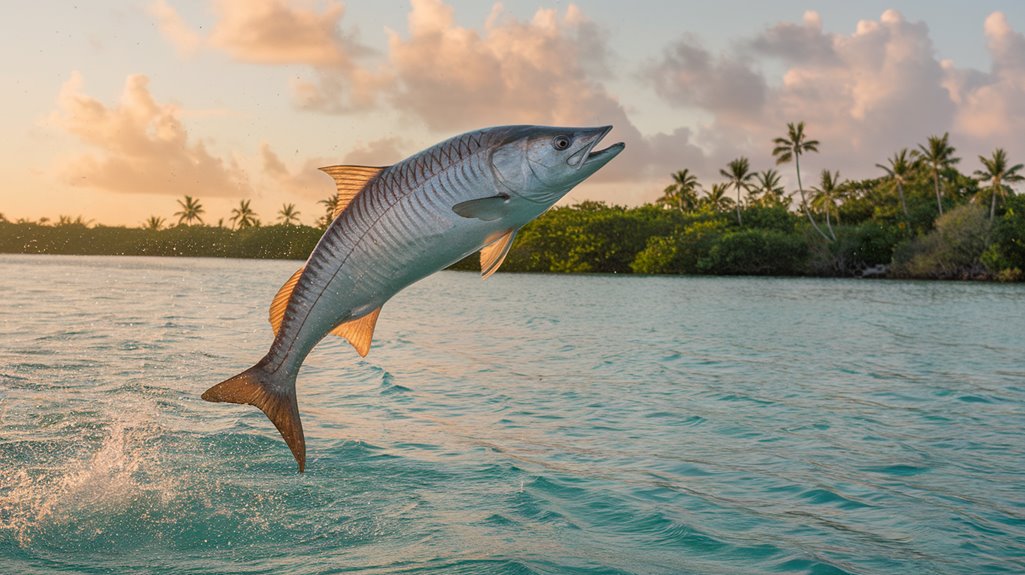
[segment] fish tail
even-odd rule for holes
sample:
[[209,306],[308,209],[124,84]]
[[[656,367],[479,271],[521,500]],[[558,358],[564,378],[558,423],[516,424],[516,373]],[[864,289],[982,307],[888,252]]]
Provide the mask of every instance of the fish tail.
[[295,386],[295,373],[284,373],[290,370],[269,371],[264,367],[266,362],[262,361],[247,370],[212,387],[202,394],[202,399],[213,402],[225,402],[252,405],[262,410],[275,426],[289,447],[298,464],[299,472],[303,473],[305,464],[305,441],[297,404]]

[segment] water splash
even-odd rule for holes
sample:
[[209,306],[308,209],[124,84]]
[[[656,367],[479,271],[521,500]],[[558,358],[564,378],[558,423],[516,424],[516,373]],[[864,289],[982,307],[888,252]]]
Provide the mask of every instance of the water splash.
[[163,473],[158,445],[160,430],[143,408],[113,421],[97,447],[55,467],[45,468],[13,468],[9,463],[0,471],[0,531],[11,532],[20,545],[27,546],[36,538],[73,532],[80,538],[88,540],[105,539],[122,531],[133,529],[139,521],[151,516],[155,510],[169,507],[177,495],[177,482],[173,474]]

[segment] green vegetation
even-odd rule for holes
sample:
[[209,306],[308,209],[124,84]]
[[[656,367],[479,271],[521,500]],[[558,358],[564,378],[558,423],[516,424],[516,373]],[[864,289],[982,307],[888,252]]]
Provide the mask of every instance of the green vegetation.
[[[706,190],[689,169],[679,170],[655,203],[629,208],[590,201],[553,209],[521,230],[502,267],[503,271],[597,273],[850,276],[886,275],[890,277],[1025,281],[1025,196],[1016,195],[1010,185],[1025,181],[1023,164],[1013,164],[999,147],[989,157],[979,156],[979,169],[970,177],[957,171],[958,159],[947,135],[934,136],[914,150],[902,149],[879,165],[882,177],[864,180],[843,180],[837,171],[821,170],[818,184],[806,189],[801,182],[801,155],[818,151],[821,142],[808,139],[801,122],[787,124],[787,134],[773,141],[776,164],[794,163],[797,189],[788,194],[776,169],[755,172],[746,157],[736,158],[719,171],[723,179]],[[300,224],[294,204],[284,204],[277,214],[278,225],[264,227],[245,199],[230,213],[231,228],[201,224],[205,211],[199,200],[188,195],[178,201],[177,226],[154,214],[138,228],[109,227],[61,214],[56,221],[9,221],[0,214],[0,253],[98,254],[302,259],[308,255],[333,217],[337,194],[319,202],[325,206],[314,227]],[[477,269],[475,255],[453,266],[458,269]]]

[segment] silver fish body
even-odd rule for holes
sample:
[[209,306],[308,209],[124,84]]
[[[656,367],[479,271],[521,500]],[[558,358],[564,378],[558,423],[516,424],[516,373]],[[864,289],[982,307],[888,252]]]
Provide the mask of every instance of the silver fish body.
[[325,232],[303,268],[284,286],[270,309],[276,335],[268,353],[254,367],[209,389],[202,397],[207,400],[251,404],[263,409],[287,442],[302,471],[305,463],[305,443],[295,397],[296,374],[309,352],[332,331],[348,338],[362,355],[367,352],[379,309],[394,295],[411,284],[482,249],[482,269],[487,275],[496,270],[518,229],[548,209],[572,188],[622,151],[622,143],[594,153],[592,149],[611,128],[559,128],[536,126],[505,126],[466,133],[436,145],[385,169],[355,168],[358,180],[348,179],[347,167],[334,167],[340,192],[355,181],[359,189]]

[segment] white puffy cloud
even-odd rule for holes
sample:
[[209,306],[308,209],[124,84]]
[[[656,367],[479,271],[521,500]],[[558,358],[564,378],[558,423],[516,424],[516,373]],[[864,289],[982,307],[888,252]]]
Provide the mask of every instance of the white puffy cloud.
[[203,140],[191,138],[180,118],[181,112],[175,105],[158,103],[149,92],[149,79],[142,74],[127,77],[119,102],[111,107],[83,93],[83,78],[75,72],[61,89],[58,100],[58,110],[51,115],[50,122],[78,139],[94,151],[66,160],[60,167],[61,176],[70,184],[116,192],[153,194],[227,196],[249,195],[252,191],[245,174],[234,159],[225,159],[212,154]]

